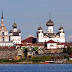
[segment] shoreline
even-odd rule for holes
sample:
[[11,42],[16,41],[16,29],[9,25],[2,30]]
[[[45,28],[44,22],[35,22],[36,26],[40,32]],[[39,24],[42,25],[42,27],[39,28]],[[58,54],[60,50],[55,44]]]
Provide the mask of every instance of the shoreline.
[[[43,64],[45,63],[35,62],[4,62],[0,63],[1,64]],[[72,64],[72,63],[46,63],[49,64]]]

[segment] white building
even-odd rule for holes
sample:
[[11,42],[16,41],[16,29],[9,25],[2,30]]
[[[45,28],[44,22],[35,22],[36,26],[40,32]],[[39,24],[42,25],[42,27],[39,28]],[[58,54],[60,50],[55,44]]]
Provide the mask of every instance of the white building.
[[53,28],[54,24],[51,19],[46,23],[48,29],[46,33],[44,33],[44,30],[43,32],[41,25],[38,29],[37,34],[37,41],[40,42],[48,42],[46,41],[52,40],[56,42],[65,43],[65,34],[62,26],[60,27],[58,32],[53,32]]
[[53,41],[54,40],[48,40],[50,41],[46,42],[47,46],[47,49],[59,49],[64,48],[64,44],[66,43],[61,43]]
[[4,25],[3,16],[3,10],[2,12],[1,22],[0,31],[0,46],[13,46],[13,43],[9,41],[9,38],[8,31]]
[[21,31],[19,30],[17,30],[17,24],[14,22],[13,26],[12,24],[13,30],[11,30],[9,31],[10,35],[10,41],[11,41],[15,44],[21,44]]

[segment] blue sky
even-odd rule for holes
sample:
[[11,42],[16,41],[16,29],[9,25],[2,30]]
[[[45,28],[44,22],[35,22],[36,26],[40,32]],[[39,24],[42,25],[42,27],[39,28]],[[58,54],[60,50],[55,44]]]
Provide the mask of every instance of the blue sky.
[[[21,29],[22,33],[22,39],[24,39],[28,37],[30,35],[36,36],[36,34],[38,26],[40,26],[40,22],[41,24],[41,25],[43,29],[43,30],[47,31],[47,28],[46,23],[49,19],[50,14],[51,16],[51,18],[55,25],[54,26],[54,32],[58,31],[58,29],[61,25],[65,28],[64,29],[66,35],[66,39],[67,41],[68,37],[71,37],[72,33],[72,0],[0,0],[0,17],[2,13],[2,9],[3,7],[4,19],[4,25],[6,26],[7,30],[13,29],[12,28],[12,24],[14,23],[14,19],[18,26],[18,29]],[[1,22],[1,18],[0,20]]]

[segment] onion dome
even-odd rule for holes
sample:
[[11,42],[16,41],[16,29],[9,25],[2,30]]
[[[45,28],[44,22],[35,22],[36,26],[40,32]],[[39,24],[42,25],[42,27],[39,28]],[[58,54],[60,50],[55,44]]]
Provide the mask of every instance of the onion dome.
[[64,29],[62,26],[59,28],[59,30]]
[[21,33],[21,30],[18,30],[19,33]]
[[14,28],[18,27],[16,26],[18,25],[14,22],[15,23],[11,26]]
[[53,26],[54,24],[52,20],[51,19],[45,24],[48,26]]
[[42,30],[42,29],[41,25],[38,29],[38,30]]
[[10,30],[9,33],[12,33],[14,31]]

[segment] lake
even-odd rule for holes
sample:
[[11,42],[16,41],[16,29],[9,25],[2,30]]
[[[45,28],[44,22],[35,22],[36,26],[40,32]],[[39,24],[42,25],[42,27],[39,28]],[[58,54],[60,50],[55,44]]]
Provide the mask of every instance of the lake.
[[0,72],[72,72],[72,64],[0,64]]

